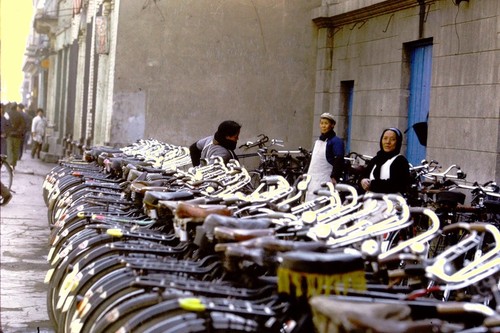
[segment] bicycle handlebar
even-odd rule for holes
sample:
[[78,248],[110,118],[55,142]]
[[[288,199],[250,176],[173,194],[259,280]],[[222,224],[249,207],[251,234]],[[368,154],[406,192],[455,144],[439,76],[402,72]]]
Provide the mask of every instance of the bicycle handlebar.
[[415,171],[420,171],[423,173],[429,173],[433,172],[438,168],[440,168],[440,166],[438,162],[434,160],[431,160],[429,163],[426,159],[422,160],[420,165],[418,165],[414,166],[410,164],[410,170]]
[[269,137],[263,134],[260,134],[257,136],[261,138],[258,141],[254,142],[248,141],[244,144],[239,146],[240,149],[244,148],[247,149],[254,147],[262,147],[269,141]]
[[500,198],[500,193],[498,192],[499,188],[496,184],[495,182],[491,181],[481,185],[480,185],[476,182],[472,185],[457,184],[458,188],[467,189],[473,191],[479,191],[479,193],[483,193],[487,195],[495,197]]
[[[440,178],[447,179],[445,178],[460,179],[465,179],[466,177],[466,173],[464,173],[458,165],[454,164],[451,164],[445,171],[441,172],[430,172],[428,173],[423,175],[424,177],[433,179]],[[455,175],[450,174],[450,173],[453,169],[457,170]]]
[[271,141],[271,145],[274,145],[283,147],[284,145],[284,143],[283,145],[284,141],[279,139],[272,139]]
[[360,159],[367,163],[369,161],[374,157],[369,155],[360,154],[356,152],[351,152],[346,156],[344,158],[345,160],[354,161],[358,159]]
[[[500,231],[493,225],[486,223],[475,222],[477,223],[457,223],[443,228],[443,232],[448,232],[457,229],[464,229],[470,232],[469,237],[465,237],[458,243],[452,246],[435,258],[434,263],[426,268],[427,275],[432,278],[436,278],[447,284],[446,289],[459,289],[474,283],[481,279],[498,271],[500,267],[500,258],[498,254],[500,250]],[[447,271],[447,264],[460,255],[469,248],[465,244],[468,242],[475,246],[478,243],[474,241],[478,233],[488,233],[493,239],[494,246],[480,256],[474,259],[465,266],[455,272],[451,272]]]
[[[278,139],[273,139],[269,140],[269,137],[263,134],[259,134],[260,139],[258,141],[254,142],[249,141],[244,144],[239,146],[240,149],[247,149],[255,147],[259,147],[261,149],[266,149],[271,146],[276,146],[283,147],[284,145],[284,140]],[[299,148],[300,152],[303,148]],[[269,141],[271,142],[267,145],[266,145]],[[300,153],[299,151],[297,154]]]

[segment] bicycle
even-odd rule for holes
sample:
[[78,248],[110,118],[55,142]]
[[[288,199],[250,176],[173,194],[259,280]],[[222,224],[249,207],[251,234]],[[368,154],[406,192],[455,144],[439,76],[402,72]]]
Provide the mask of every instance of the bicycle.
[[1,182],[10,190],[12,185],[13,179],[13,171],[12,166],[8,163],[6,155],[2,154],[1,156],[0,154],[1,160]]
[[251,182],[252,189],[256,189],[264,177],[278,175],[284,177],[292,186],[299,179],[301,175],[307,173],[311,156],[311,152],[301,147],[296,150],[277,150],[270,148],[273,146],[283,147],[283,140],[274,139],[270,139],[266,136],[260,133],[258,142],[248,142],[238,147],[247,150],[254,147],[258,147],[258,151],[255,153],[240,155],[238,157],[245,157],[258,156],[260,161],[258,167],[248,171],[252,179]]
[[0,170],[2,189],[2,194],[0,194],[0,197],[1,205],[5,205],[10,199],[11,195],[6,199],[5,197],[4,199],[5,192],[12,193],[11,187],[13,182],[13,171],[12,166],[8,163],[6,155],[2,154],[1,156],[0,154],[1,160],[1,172]]
[[359,185],[367,166],[369,161],[373,158],[372,156],[360,154],[355,152],[350,152],[348,155],[344,156],[345,167],[341,182],[352,186],[356,188],[359,195],[365,192]]
[[[224,331],[296,333],[313,330],[315,309],[307,303],[309,296],[322,295],[356,302],[369,298],[378,303],[397,303],[415,308],[414,324],[423,317],[420,309],[429,309],[425,316],[451,322],[444,329],[450,332],[476,327],[487,329],[495,325],[497,306],[500,302],[498,288],[500,233],[497,226],[489,223],[461,223],[456,213],[460,198],[449,194],[454,188],[448,178],[463,179],[450,173],[456,166],[438,174],[430,167],[416,167],[434,181],[422,182],[422,207],[410,207],[403,196],[371,193],[359,195],[352,185],[327,183],[314,200],[305,202],[300,199],[308,184],[307,175],[301,175],[294,187],[281,175],[265,175],[251,194],[240,192],[250,181],[249,172],[236,161],[226,165],[221,162],[173,172],[155,172],[154,168],[129,165],[110,179],[106,159],[98,158],[99,170],[74,170],[73,166],[55,175],[58,190],[51,196],[54,224],[48,260],[51,266],[45,281],[49,283],[48,304],[49,317],[60,332],[126,331],[157,332],[179,332],[178,324],[189,325],[189,332]],[[480,204],[494,205],[496,187],[486,184],[478,187],[485,196]],[[443,237],[449,245],[429,256],[431,240]],[[64,174],[83,178],[84,182],[71,187]],[[458,318],[448,318],[449,311],[460,311]],[[266,150],[272,161],[275,155]],[[435,330],[442,329],[439,320]]]

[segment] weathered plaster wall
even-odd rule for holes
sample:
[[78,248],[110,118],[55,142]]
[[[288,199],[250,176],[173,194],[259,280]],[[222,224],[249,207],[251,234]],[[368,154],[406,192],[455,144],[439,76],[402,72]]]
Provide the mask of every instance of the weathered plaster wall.
[[133,93],[130,92],[126,93],[116,93],[114,97],[115,101],[114,108],[119,110],[120,121],[115,122],[113,126],[111,126],[111,136],[118,142],[126,142],[130,143],[138,139],[145,138],[157,138],[157,136],[145,134],[145,112],[136,112],[139,110],[146,104],[146,93],[143,91],[138,91]]
[[124,136],[118,133],[127,128],[127,122],[131,114],[144,115],[144,137],[152,137],[179,145],[188,145],[199,138],[213,133],[220,122],[227,119],[236,120],[243,125],[239,143],[263,133],[273,138],[283,139],[291,149],[309,144],[312,133],[316,40],[317,29],[311,19],[311,10],[320,5],[322,1],[282,0],[254,0],[242,1],[185,0],[181,1],[120,1],[120,21],[118,26],[114,90],[111,143],[122,143]]

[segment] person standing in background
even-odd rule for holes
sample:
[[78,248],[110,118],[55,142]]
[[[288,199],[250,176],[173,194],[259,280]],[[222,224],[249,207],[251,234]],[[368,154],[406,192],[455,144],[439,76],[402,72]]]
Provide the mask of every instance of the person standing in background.
[[336,123],[333,116],[329,113],[323,113],[320,117],[320,138],[315,142],[308,171],[307,173],[312,177],[306,194],[306,201],[316,198],[314,191],[320,190],[323,183],[330,182],[335,185],[340,182],[344,171],[344,158],[345,150],[343,140],[337,136],[334,130]]
[[0,119],[0,137],[1,141],[0,150],[0,154],[7,154],[6,132],[7,130],[7,120],[4,116],[5,111],[5,107],[3,103],[1,104],[0,105],[0,112],[1,110]]
[[26,127],[26,124],[22,113],[18,110],[17,103],[10,103],[4,116],[8,121],[6,128],[7,148],[7,160],[14,170],[20,155],[20,150]]
[[23,152],[27,149],[31,136],[31,123],[32,119],[27,112],[24,105],[22,104],[18,104],[18,111],[20,112],[24,119],[25,123],[25,130],[21,143],[19,159],[20,161],[22,158]]
[[32,144],[31,157],[34,158],[35,154],[39,160],[40,158],[40,154],[44,140],[47,123],[45,118],[43,109],[38,108],[36,117],[33,119],[31,129]]

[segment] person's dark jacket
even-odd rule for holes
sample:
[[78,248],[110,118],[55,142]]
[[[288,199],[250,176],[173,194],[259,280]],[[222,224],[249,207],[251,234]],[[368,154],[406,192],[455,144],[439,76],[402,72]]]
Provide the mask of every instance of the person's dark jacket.
[[8,137],[23,138],[24,134],[26,130],[26,125],[25,120],[22,114],[18,111],[14,109],[11,109],[7,111],[8,116],[8,120],[6,128],[6,136]]
[[326,142],[326,158],[329,163],[333,166],[330,178],[334,178],[336,181],[340,181],[343,175],[345,163],[344,162],[344,157],[345,153],[343,140],[337,136],[335,132],[333,130],[321,135],[319,139]]
[[23,116],[25,123],[25,135],[29,135],[31,132],[32,118],[29,114],[25,112],[21,112],[22,117]]
[[9,126],[9,121],[5,118],[3,114],[2,114],[0,118],[0,133],[3,139],[4,137],[5,139],[7,132],[7,130]]
[[[402,155],[391,155],[384,154],[383,151],[377,154],[368,164],[365,170],[364,178],[370,178],[370,175],[373,169],[374,179],[371,179],[370,186],[370,191],[380,193],[397,193],[404,194],[408,192],[410,184],[409,163],[406,158]],[[380,168],[386,161],[395,156],[398,156],[392,161],[390,168],[390,177],[387,179],[380,179]]]
[[211,144],[214,137],[212,135],[199,140],[195,142],[191,145],[189,147],[190,155],[193,167],[194,166],[199,166],[201,162],[201,154],[203,150],[203,149],[206,145]]

